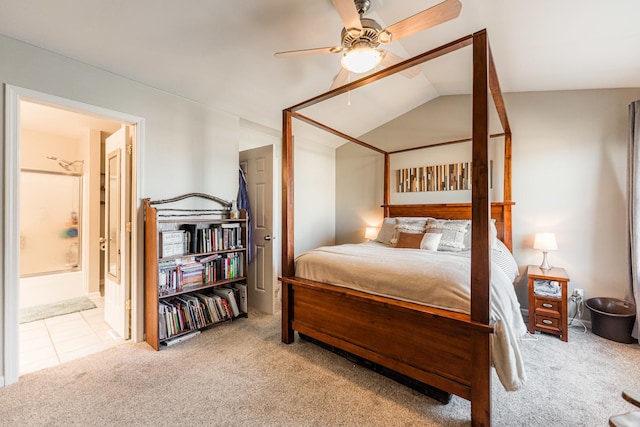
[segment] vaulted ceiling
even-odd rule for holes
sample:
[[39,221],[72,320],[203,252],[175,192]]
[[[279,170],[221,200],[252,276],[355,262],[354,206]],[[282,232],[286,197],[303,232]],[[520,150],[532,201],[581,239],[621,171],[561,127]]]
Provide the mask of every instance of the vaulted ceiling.
[[[176,94],[275,129],[281,127],[281,110],[326,91],[340,68],[340,54],[327,54],[274,59],[273,53],[280,51],[339,45],[342,22],[331,0],[191,0],[187,1],[163,0],[56,0],[0,0],[0,33],[49,50],[165,91]],[[462,0],[462,10],[458,18],[389,44],[387,50],[407,58],[479,30],[486,28],[504,92],[640,87],[640,2],[633,0],[602,1],[598,0]],[[438,96],[470,93],[470,52],[460,52],[448,58],[421,66],[420,75],[411,79],[395,76],[364,91],[342,96],[333,102],[315,108],[314,114],[328,118],[334,127],[356,137]],[[365,15],[387,26],[436,4],[441,0],[371,0],[371,10]],[[336,106],[356,111],[355,115],[336,114]]]

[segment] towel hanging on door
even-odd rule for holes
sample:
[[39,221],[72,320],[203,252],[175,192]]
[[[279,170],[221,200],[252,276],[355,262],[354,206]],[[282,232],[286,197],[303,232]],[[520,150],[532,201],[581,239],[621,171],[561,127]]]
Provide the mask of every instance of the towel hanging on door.
[[245,209],[247,213],[247,243],[246,241],[247,249],[248,263],[251,263],[252,259],[252,215],[249,200],[247,187],[247,183],[245,178],[244,173],[241,167],[239,167],[239,183],[237,201],[237,207],[240,209]]

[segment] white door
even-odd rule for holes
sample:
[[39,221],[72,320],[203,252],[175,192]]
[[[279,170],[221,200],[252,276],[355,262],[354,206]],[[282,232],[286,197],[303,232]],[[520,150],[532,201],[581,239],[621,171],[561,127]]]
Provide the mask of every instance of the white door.
[[249,199],[252,215],[252,240],[253,258],[248,273],[249,305],[269,314],[274,314],[274,287],[276,280],[274,269],[274,253],[273,248],[275,236],[273,234],[273,147],[269,146],[243,151],[240,154],[240,161],[244,171],[248,189]]
[[132,142],[128,127],[124,126],[106,139],[105,156],[105,209],[104,296],[105,321],[124,339],[128,339],[130,335],[130,288],[131,208],[130,203]]

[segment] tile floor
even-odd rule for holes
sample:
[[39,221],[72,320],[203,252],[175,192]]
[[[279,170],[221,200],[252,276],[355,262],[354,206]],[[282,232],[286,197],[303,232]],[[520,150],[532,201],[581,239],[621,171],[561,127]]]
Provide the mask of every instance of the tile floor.
[[19,374],[23,375],[101,351],[124,342],[104,321],[104,306],[102,298],[92,298],[97,307],[93,309],[22,324],[20,324],[19,338],[20,346]]

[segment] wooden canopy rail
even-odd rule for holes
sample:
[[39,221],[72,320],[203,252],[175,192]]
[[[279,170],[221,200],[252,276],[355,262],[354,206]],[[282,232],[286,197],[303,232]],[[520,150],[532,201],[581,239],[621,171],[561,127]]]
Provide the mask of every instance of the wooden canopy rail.
[[[491,337],[493,326],[490,321],[490,217],[498,218],[496,224],[501,238],[511,247],[511,132],[486,32],[482,30],[439,47],[283,110],[282,227],[282,342],[294,342],[294,330],[464,398],[471,401],[471,417],[473,426],[491,425]],[[416,216],[429,212],[440,212],[451,218],[472,218],[471,275],[471,314],[467,315],[364,293],[296,277],[294,269],[294,202],[292,121],[294,117],[384,155],[384,215],[401,216],[407,213]],[[433,205],[390,205],[390,153],[353,138],[296,112],[305,108],[467,46],[473,48],[472,137],[472,203]],[[488,165],[489,119],[489,92],[491,92],[504,133],[505,142],[504,159],[504,203],[490,203]]]
[[[471,142],[473,138],[465,138],[461,139],[431,144],[408,148],[398,150],[390,151],[389,154],[394,154],[425,149],[437,147],[441,146],[450,145],[467,142]],[[506,135],[503,133],[493,134],[489,135],[489,139],[500,137]]]

